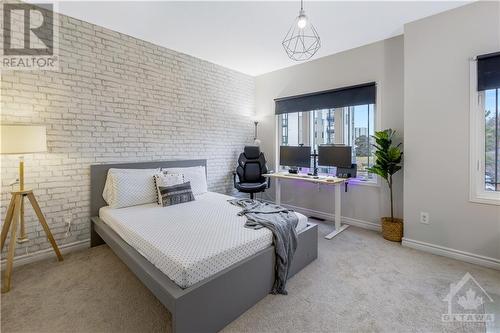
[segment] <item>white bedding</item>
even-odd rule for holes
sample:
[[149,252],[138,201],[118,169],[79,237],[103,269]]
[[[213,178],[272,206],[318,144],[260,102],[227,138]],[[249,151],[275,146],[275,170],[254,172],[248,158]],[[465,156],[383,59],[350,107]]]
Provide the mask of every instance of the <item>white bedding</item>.
[[[211,192],[196,196],[195,201],[162,208],[156,204],[149,204],[116,209],[105,207],[100,209],[99,216],[107,224],[123,239],[134,248],[178,285],[182,288],[186,288],[266,248],[272,244],[272,233],[267,229],[254,230],[243,227],[247,218],[236,215],[242,209],[226,202],[233,197]],[[307,226],[307,217],[298,213],[299,221],[296,231],[300,231]]]

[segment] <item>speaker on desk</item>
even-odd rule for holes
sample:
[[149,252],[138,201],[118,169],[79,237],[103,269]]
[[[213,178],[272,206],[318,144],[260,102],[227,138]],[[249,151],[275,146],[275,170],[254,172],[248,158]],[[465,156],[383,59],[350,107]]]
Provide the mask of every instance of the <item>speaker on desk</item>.
[[356,178],[357,176],[357,164],[351,164],[351,168],[337,167],[336,173],[336,176],[340,178]]

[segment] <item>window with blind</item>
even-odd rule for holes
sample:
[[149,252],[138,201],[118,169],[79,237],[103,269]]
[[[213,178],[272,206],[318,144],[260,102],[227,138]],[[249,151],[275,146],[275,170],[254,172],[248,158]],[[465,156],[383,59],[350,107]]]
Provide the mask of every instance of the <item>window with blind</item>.
[[[365,170],[374,163],[374,152],[371,137],[374,133],[375,123],[375,111],[376,89],[375,82],[356,86],[302,95],[276,99],[276,115],[278,119],[278,146],[283,145],[296,146],[300,145],[311,146],[311,150],[317,150],[319,145],[326,144],[345,144],[353,147],[352,162],[358,164],[358,178],[369,181],[374,181],[374,177]],[[335,168],[320,168],[319,172],[325,174],[335,174]]]
[[478,56],[471,66],[471,173],[470,178],[471,200],[485,203],[500,204],[500,52]]

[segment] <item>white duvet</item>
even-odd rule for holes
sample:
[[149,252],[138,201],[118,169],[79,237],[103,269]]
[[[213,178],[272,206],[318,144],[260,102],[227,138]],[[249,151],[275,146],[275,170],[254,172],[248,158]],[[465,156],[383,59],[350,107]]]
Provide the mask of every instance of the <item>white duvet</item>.
[[[107,224],[123,239],[140,253],[178,285],[183,288],[187,288],[248,257],[272,245],[272,233],[267,229],[254,230],[243,227],[247,218],[236,215],[242,209],[226,202],[233,197],[211,192],[196,196],[195,201],[162,208],[156,204],[149,204],[116,209],[104,207],[100,209],[99,216]],[[307,217],[298,213],[299,221],[297,232],[307,227]]]

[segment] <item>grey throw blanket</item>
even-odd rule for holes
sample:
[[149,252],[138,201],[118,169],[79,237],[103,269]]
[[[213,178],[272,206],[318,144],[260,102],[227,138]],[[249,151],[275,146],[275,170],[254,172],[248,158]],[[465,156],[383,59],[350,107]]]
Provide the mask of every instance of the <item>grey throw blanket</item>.
[[292,211],[280,206],[256,200],[246,199],[234,199],[228,201],[232,204],[244,208],[238,215],[247,217],[246,227],[254,229],[267,228],[273,233],[273,240],[275,248],[276,259],[275,274],[275,280],[272,291],[273,294],[287,294],[285,287],[289,271],[297,245],[297,236],[296,229],[298,222],[298,216]]

